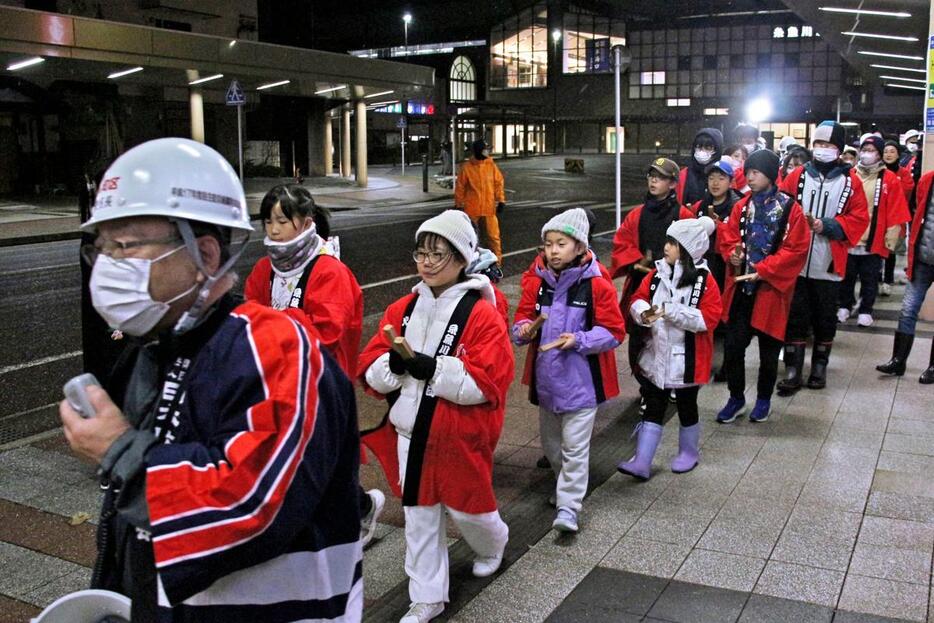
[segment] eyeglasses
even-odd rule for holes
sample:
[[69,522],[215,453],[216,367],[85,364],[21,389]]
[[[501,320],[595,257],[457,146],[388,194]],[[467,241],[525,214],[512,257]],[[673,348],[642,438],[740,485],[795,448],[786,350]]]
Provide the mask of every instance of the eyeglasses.
[[415,250],[412,254],[413,259],[416,263],[421,264],[428,261],[433,265],[438,264],[444,261],[453,254],[449,252],[445,253],[439,252],[425,252]]
[[656,172],[651,172],[646,175],[646,179],[652,181],[661,181],[671,179],[666,177],[665,177]]
[[121,241],[101,239],[92,244],[86,244],[81,246],[80,253],[82,260],[86,262],[89,266],[93,266],[99,255],[103,254],[117,259],[121,259],[126,256],[128,250],[149,245],[163,245],[181,241],[182,240],[178,235],[157,239],[145,239],[125,242]]

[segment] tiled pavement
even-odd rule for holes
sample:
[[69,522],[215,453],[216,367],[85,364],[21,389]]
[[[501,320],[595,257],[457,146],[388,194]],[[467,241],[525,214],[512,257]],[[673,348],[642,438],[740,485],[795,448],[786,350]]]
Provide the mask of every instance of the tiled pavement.
[[[483,581],[470,577],[470,552],[452,529],[452,602],[442,620],[469,622],[671,621],[675,622],[868,621],[934,621],[930,606],[934,519],[934,389],[917,384],[917,376],[928,357],[929,339],[920,339],[904,379],[880,378],[873,366],[889,357],[891,334],[846,328],[838,337],[832,359],[828,389],[775,400],[769,423],[718,426],[711,421],[727,395],[721,384],[700,392],[703,433],[701,465],[692,473],[677,476],[666,469],[677,445],[677,423],[669,421],[650,482],[638,483],[615,472],[615,463],[632,449],[629,433],[636,417],[635,386],[622,365],[623,395],[600,410],[593,443],[591,493],[584,505],[579,536],[559,537],[549,529],[553,511],[547,503],[552,480],[549,471],[534,468],[540,454],[536,415],[518,382],[510,392],[506,426],[497,452],[494,483],[512,535],[502,572]],[[94,553],[93,522],[99,496],[92,469],[71,457],[58,435],[0,452],[0,621],[23,621],[59,595],[87,586]],[[367,551],[365,562],[366,621],[396,621],[407,605],[400,506],[391,499],[379,530],[379,540]],[[364,425],[380,417],[384,406],[361,396],[360,407]],[[370,464],[361,470],[365,485],[386,487],[378,468]],[[880,317],[896,312],[899,296],[880,303]],[[517,279],[503,282],[511,301],[517,300]],[[752,383],[755,351],[747,357]]]

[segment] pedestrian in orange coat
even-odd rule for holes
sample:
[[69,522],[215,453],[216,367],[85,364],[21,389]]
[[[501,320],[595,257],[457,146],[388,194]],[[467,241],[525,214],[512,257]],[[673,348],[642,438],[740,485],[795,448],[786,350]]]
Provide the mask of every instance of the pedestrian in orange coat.
[[488,247],[496,256],[499,264],[502,265],[502,248],[498,217],[505,207],[504,181],[502,173],[489,155],[489,145],[481,138],[471,144],[472,158],[462,165],[458,174],[455,189],[455,206],[466,212],[476,227],[482,219],[488,242]]

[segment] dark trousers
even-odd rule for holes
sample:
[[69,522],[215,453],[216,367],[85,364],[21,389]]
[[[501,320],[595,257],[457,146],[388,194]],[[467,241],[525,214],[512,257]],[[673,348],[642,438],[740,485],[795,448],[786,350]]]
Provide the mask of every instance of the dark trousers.
[[856,304],[855,291],[856,282],[858,278],[860,285],[860,303],[858,313],[863,314],[871,314],[879,291],[878,280],[883,262],[881,256],[875,254],[861,255],[848,254],[846,275],[839,288],[839,308],[851,309]]
[[731,397],[743,399],[745,390],[745,351],[754,336],[758,337],[760,360],[757,385],[757,398],[767,400],[771,397],[777,378],[779,357],[784,343],[751,327],[751,319],[756,295],[749,296],[737,288],[732,301],[724,344],[724,368]]
[[884,267],[883,282],[889,285],[893,285],[895,280],[894,275],[896,264],[896,255],[894,252],[890,252],[889,256],[884,261]]
[[812,330],[815,343],[831,343],[835,337],[837,320],[836,315],[838,300],[839,282],[799,277],[797,279],[786,332],[785,342],[806,342],[809,334]]
[[[642,388],[642,394],[646,404],[646,408],[643,417],[644,421],[662,425],[664,416],[669,402],[670,390],[661,389],[646,379],[640,379],[640,384]],[[675,390],[677,410],[681,427],[688,427],[697,424],[699,420],[697,401],[700,386],[684,387]]]

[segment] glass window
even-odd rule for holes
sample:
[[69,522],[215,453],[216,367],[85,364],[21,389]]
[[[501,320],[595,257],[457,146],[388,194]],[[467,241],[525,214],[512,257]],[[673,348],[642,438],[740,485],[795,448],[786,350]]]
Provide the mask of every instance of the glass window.
[[640,81],[642,85],[665,85],[666,72],[662,71],[655,71],[653,72],[642,72],[640,75]]
[[470,59],[465,56],[457,56],[452,64],[449,79],[449,101],[464,101],[477,99],[476,86],[476,74],[474,66]]
[[596,16],[571,8],[564,16],[562,45],[563,55],[562,66],[564,73],[598,73],[611,71],[611,50],[614,45],[626,45],[624,23],[620,20],[612,20],[606,17]]
[[490,46],[490,88],[523,88],[547,86],[548,64],[549,57],[547,21],[547,9],[545,3],[540,3],[514,17],[509,19],[491,29]]

